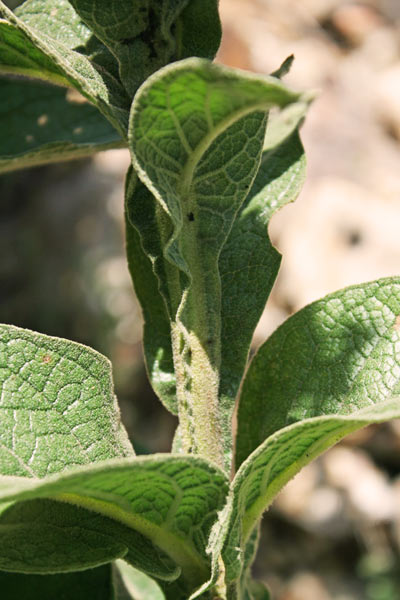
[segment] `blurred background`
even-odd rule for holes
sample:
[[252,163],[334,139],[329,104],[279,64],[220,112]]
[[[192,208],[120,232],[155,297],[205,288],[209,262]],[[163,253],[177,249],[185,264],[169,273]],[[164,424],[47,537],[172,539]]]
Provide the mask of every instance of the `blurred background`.
[[[269,230],[274,243],[283,254],[282,269],[255,335],[254,346],[260,345],[283,320],[309,302],[346,285],[400,273],[400,0],[220,0],[224,37],[218,60],[226,64],[262,73],[271,73],[292,52],[296,60],[286,82],[296,89],[315,89],[319,92],[302,131],[308,159],[308,180],[298,201],[275,216]],[[124,151],[111,151],[86,160],[18,172],[0,177],[0,321],[89,344],[113,360],[116,389],[126,425],[138,452],[168,451],[176,422],[158,402],[148,385],[142,359],[140,310],[133,294],[124,256],[123,211],[123,183],[130,156]],[[400,422],[368,428],[349,438],[308,467],[287,486],[264,519],[262,539],[254,573],[269,584],[275,600],[395,600],[400,597]],[[10,8],[22,3],[9,1]]]

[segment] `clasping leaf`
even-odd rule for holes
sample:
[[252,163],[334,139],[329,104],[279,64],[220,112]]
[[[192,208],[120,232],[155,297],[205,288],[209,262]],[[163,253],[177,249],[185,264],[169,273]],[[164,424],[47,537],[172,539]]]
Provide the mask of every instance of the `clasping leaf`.
[[[222,274],[219,259],[259,167],[264,141],[267,111],[272,106],[284,107],[305,99],[289,90],[276,78],[262,78],[246,73],[241,73],[198,59],[188,59],[164,68],[149,78],[136,95],[132,106],[129,137],[134,167],[145,186],[133,182],[128,186],[127,215],[129,223],[137,229],[143,251],[149,258],[158,281],[157,286],[165,304],[165,315],[170,323],[178,405],[182,431],[183,448],[188,451],[193,449],[228,469],[231,453],[231,417],[234,404],[234,394],[228,394],[221,400],[220,373],[225,367],[226,352],[221,358],[222,338],[221,310],[223,301],[228,306],[233,299],[228,289],[226,299],[221,296]],[[246,360],[241,357],[241,364],[237,364],[236,389]],[[165,342],[163,348],[164,365],[172,365]],[[215,441],[223,435],[222,447]],[[246,234],[240,242],[246,248]],[[250,326],[257,320],[253,315]],[[172,405],[168,396],[165,404]],[[152,290],[157,287],[152,279]]]

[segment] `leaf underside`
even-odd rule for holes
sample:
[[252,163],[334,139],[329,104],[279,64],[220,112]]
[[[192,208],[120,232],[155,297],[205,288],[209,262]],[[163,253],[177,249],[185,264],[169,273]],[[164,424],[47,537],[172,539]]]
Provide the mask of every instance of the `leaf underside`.
[[[184,456],[155,455],[148,457],[109,461],[67,472],[40,480],[15,477],[1,477],[0,482],[0,502],[17,504],[5,507],[0,518],[0,531],[4,523],[4,532],[11,531],[9,542],[11,549],[13,541],[12,527],[22,530],[25,522],[26,533],[18,539],[23,549],[33,514],[38,514],[38,522],[44,524],[50,545],[58,512],[68,537],[80,536],[80,544],[89,544],[91,537],[97,542],[99,562],[113,554],[113,558],[123,558],[136,567],[155,577],[174,580],[182,570],[181,586],[188,593],[207,579],[210,568],[206,548],[210,530],[225,502],[227,491],[227,480],[219,470],[199,458]],[[35,569],[36,573],[52,567],[44,560],[40,561],[40,554],[45,557],[46,539],[35,541],[34,530],[27,545],[25,566],[14,563],[13,569],[5,562],[2,567],[11,570]],[[78,559],[73,545],[70,549],[71,558],[64,568],[57,561],[68,559],[61,553],[57,558],[56,539],[61,539],[61,531],[52,543],[54,568],[60,571],[78,567],[73,561]],[[51,504],[47,512],[43,514],[44,499],[56,500],[73,504],[73,507]],[[85,511],[78,513],[83,508],[99,514],[91,521]],[[37,558],[35,564],[29,563],[29,554],[34,548]],[[80,529],[68,529],[74,518],[80,525]],[[86,559],[90,562],[90,552]]]
[[45,576],[41,575],[29,575],[0,572],[0,587],[2,600],[15,600],[19,598],[26,600],[88,600],[120,600],[115,597],[113,586],[111,565],[106,565],[98,568],[75,573],[61,574]]
[[363,409],[347,416],[341,415],[323,416],[305,420],[278,431],[267,439],[241,466],[232,484],[232,505],[227,535],[222,552],[227,573],[227,579],[233,581],[240,580],[242,565],[241,555],[245,548],[249,538],[264,512],[285,484],[305,466],[329,448],[351,433],[372,423],[379,423],[400,417],[400,397],[394,397],[367,409]]
[[141,572],[128,565],[125,561],[120,560],[115,564],[118,570],[122,581],[122,584],[128,594],[128,598],[132,598],[134,600],[165,600],[165,597],[160,588],[156,583]]
[[400,311],[400,279],[390,278],[344,289],[306,307],[285,322],[257,352],[246,375],[242,390],[238,414],[237,447],[237,465],[241,465],[232,484],[232,502],[228,532],[223,551],[228,581],[240,581],[242,570],[241,552],[245,551],[252,532],[262,515],[282,488],[300,469],[348,434],[371,423],[377,423],[400,417],[400,401],[398,397],[400,382],[400,337],[398,323]]
[[[138,295],[155,294],[158,289],[166,307],[158,300],[158,323],[145,316],[149,339],[157,340],[156,327],[163,331],[159,345],[146,351],[150,376],[164,403],[174,412],[180,412],[173,398],[174,384],[171,356],[175,353],[175,369],[182,373],[177,390],[194,389],[196,369],[200,369],[215,391],[221,383],[220,407],[209,405],[210,414],[221,412],[207,439],[222,435],[225,441],[223,462],[228,469],[231,446],[230,421],[237,389],[245,365],[248,348],[242,349],[245,341],[249,346],[252,333],[268,293],[261,290],[254,307],[249,310],[245,335],[235,344],[241,360],[235,362],[227,350],[230,344],[231,324],[222,332],[226,339],[221,339],[221,310],[227,315],[238,298],[240,285],[263,272],[271,287],[279,262],[266,233],[269,208],[259,198],[239,212],[252,184],[260,161],[264,141],[266,109],[275,104],[284,106],[298,100],[299,96],[289,91],[276,78],[263,79],[247,74],[243,74],[196,59],[189,59],[167,67],[151,77],[136,95],[131,111],[130,142],[135,169],[148,190],[132,179],[127,187],[127,210],[128,228],[133,225],[139,232],[142,250],[149,258],[147,279],[135,282]],[[295,198],[301,183],[303,165],[301,143],[293,137],[290,160],[271,160],[270,174],[271,182],[281,176],[282,204]],[[241,257],[229,247],[229,234],[239,238],[245,250],[247,237],[260,237],[259,252],[245,274]],[[184,446],[188,450],[187,432],[202,420],[193,403],[189,424],[182,431]],[[204,357],[196,363],[196,354],[188,338],[194,337],[203,348]],[[129,256],[133,274],[138,262],[146,262],[138,251],[135,256]],[[168,319],[177,336],[170,346],[167,341]],[[283,182],[285,170],[292,168],[292,181]],[[223,382],[213,375],[221,370]],[[207,314],[208,326],[202,316],[204,310]],[[209,373],[203,367],[209,361]],[[187,403],[192,407],[189,393]],[[242,306],[246,305],[245,292]],[[231,381],[235,369],[235,382]],[[227,254],[223,255],[226,242]]]
[[[73,87],[97,107],[100,111],[113,125],[123,137],[126,130],[127,112],[129,108],[129,98],[118,80],[109,69],[92,61],[87,46],[90,42],[91,34],[86,27],[80,26],[76,16],[66,0],[62,0],[61,5],[47,1],[43,4],[38,0],[28,3],[27,17],[22,6],[18,16],[11,11],[0,1],[0,72],[8,74],[20,74],[42,79],[61,85]],[[49,27],[48,17],[38,14],[43,6],[54,18]],[[58,10],[61,14],[61,19],[57,19]],[[100,49],[98,42],[95,50]],[[83,52],[79,51],[83,45]],[[64,15],[67,10],[67,19]]]
[[0,118],[3,122],[2,135],[0,141],[0,173],[13,170],[62,160],[66,160],[89,156],[96,152],[124,146],[124,142],[114,128],[100,113],[94,106],[75,98],[68,89],[21,79],[12,79],[0,78]]

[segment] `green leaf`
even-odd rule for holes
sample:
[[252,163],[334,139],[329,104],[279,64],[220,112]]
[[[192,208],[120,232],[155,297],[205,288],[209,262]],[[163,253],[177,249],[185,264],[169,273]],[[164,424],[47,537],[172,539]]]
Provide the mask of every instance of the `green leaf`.
[[253,580],[249,580],[243,599],[244,600],[270,600],[271,598],[270,594],[266,586],[261,582]]
[[237,466],[270,435],[285,426],[305,418],[329,414],[349,414],[353,411],[373,403],[379,403],[400,391],[399,336],[397,321],[400,310],[400,278],[391,278],[347,288],[329,295],[325,298],[309,305],[290,318],[261,346],[253,360],[245,377],[239,405],[236,457]]
[[83,22],[68,0],[28,0],[15,9],[15,13],[24,23],[34,30],[44,32],[57,41],[71,49],[76,50],[89,58],[91,62],[118,78],[118,66],[116,60],[109,51]]
[[246,364],[253,332],[262,313],[279,269],[281,257],[270,242],[267,228],[272,215],[284,205],[295,200],[305,179],[305,158],[302,145],[297,131],[279,145],[263,153],[259,170],[250,192],[240,211],[220,256],[219,267],[221,280],[222,314],[221,374],[220,393],[222,401],[231,406],[234,402]]
[[[162,69],[148,80],[137,93],[132,108],[130,126],[130,141],[134,164],[139,176],[156,198],[156,204],[147,210],[153,215],[153,225],[149,232],[148,221],[138,215],[134,223],[141,235],[143,248],[152,248],[155,253],[151,259],[171,322],[173,354],[177,379],[177,394],[185,451],[192,449],[228,467],[231,448],[230,418],[233,406],[218,406],[219,372],[221,357],[221,283],[218,268],[219,255],[258,168],[264,139],[266,112],[272,105],[285,106],[299,99],[299,95],[288,90],[276,78],[261,78],[214,65],[199,59],[188,59]],[[224,449],[220,447],[221,432],[224,439]]]
[[217,0],[207,0],[206,7],[203,0],[135,0],[116,0],[112,3],[101,0],[69,0],[83,20],[103,43],[107,46],[118,61],[120,78],[129,94],[132,98],[139,86],[155,71],[167,64],[188,56],[197,55],[212,58],[218,48],[221,35]]
[[153,576],[169,581],[179,576],[180,570],[169,558],[138,532],[118,522],[93,512],[74,505],[42,499],[19,502],[3,508],[0,517],[0,570],[23,573],[48,574],[67,572],[86,569],[110,562],[121,557]]
[[271,75],[280,79],[287,75],[289,72],[292,66],[294,59],[294,55],[292,54],[287,57],[282,63],[278,69],[271,73]]
[[[54,61],[39,49],[29,42],[29,39],[11,23],[4,19],[0,19],[0,72],[6,73],[26,75],[32,77],[37,77],[61,85],[68,85],[68,80]],[[4,10],[0,6],[0,11]],[[2,11],[0,16],[4,16]]]
[[76,343],[32,332],[9,325],[0,325],[0,474],[30,477],[40,477],[66,469],[75,465],[87,464],[113,457],[133,455],[133,451],[121,422],[113,388],[110,363],[106,358],[91,349]]
[[31,81],[6,79],[0,79],[0,120],[2,124],[2,135],[0,141],[0,172],[52,162],[88,156],[99,151],[123,146],[124,143],[114,128],[101,114],[96,108],[85,102],[76,102],[71,94],[65,89]]
[[218,0],[189,0],[180,17],[177,23],[177,27],[180,37],[180,45],[176,59],[177,60],[193,56],[205,58],[212,60],[215,56],[220,45],[222,32],[218,9]]
[[140,571],[135,569],[120,559],[116,564],[116,565],[121,576],[122,582],[128,594],[128,598],[132,598],[134,600],[165,600],[165,596],[156,582]]
[[[5,503],[45,498],[67,502],[91,510],[128,527],[144,536],[154,547],[154,552],[162,550],[182,571],[182,579],[190,589],[202,584],[209,576],[209,559],[206,550],[210,530],[225,502],[228,485],[227,479],[221,471],[203,460],[192,456],[177,456],[156,455],[134,459],[116,460],[80,468],[41,480],[25,478],[0,477],[0,501]],[[147,555],[143,560],[138,552],[136,556],[127,555],[123,558],[142,570],[152,573]],[[115,536],[121,535],[117,529]]]
[[242,569],[242,556],[252,532],[261,516],[284,485],[305,465],[348,434],[366,425],[400,417],[400,399],[396,397],[400,390],[399,329],[400,299],[400,279],[392,278],[344,289],[308,306],[286,321],[259,350],[249,368],[243,386],[238,415],[237,452],[237,465],[243,462],[232,484],[232,507],[229,519],[228,534],[223,552],[228,581],[239,581]]
[[[243,373],[253,332],[262,312],[279,268],[280,255],[272,246],[269,239],[267,229],[270,218],[281,207],[297,197],[305,176],[305,163],[304,152],[296,131],[275,148],[264,152],[257,175],[248,197],[242,206],[220,256],[219,265],[222,293],[221,375],[220,394],[223,400],[232,406]],[[159,291],[159,285],[155,272],[161,272],[160,279],[165,279],[164,263],[158,230],[157,203],[145,186],[131,172],[126,189],[127,239],[127,256],[136,293],[143,308],[145,324],[144,335],[144,347],[150,381],[159,397],[170,411],[177,414],[176,387],[171,345],[169,318]],[[141,229],[143,249],[135,225]],[[242,323],[239,332],[237,326],[238,320]]]
[[103,518],[88,511],[65,504],[47,500],[33,500],[13,504],[1,512],[0,519],[0,569],[8,572],[31,573],[52,573],[82,570],[111,562],[117,558],[125,556],[127,548],[121,539],[114,538],[102,531]]
[[304,95],[303,100],[290,105],[286,107],[278,113],[273,114],[269,119],[266,137],[264,143],[264,150],[266,151],[275,149],[278,146],[286,139],[290,137],[301,125],[305,117],[308,110],[309,104],[313,101],[315,94],[311,92]]
[[0,572],[0,587],[2,600],[15,600],[19,598],[26,600],[89,600],[116,600],[113,587],[111,564],[81,572],[45,576],[41,575],[29,575]]
[[234,581],[240,577],[242,566],[242,554],[251,535],[262,515],[285,484],[307,464],[349,434],[372,423],[379,423],[400,417],[400,397],[395,397],[348,415],[324,416],[303,420],[278,431],[272,435],[252,453],[239,469],[232,484],[232,507],[227,528],[228,532],[223,552],[228,581]]
[[[157,206],[152,195],[136,176],[132,168],[128,171],[125,192],[126,247],[128,263],[135,289],[136,295],[142,307],[144,321],[143,342],[146,363],[149,379],[157,395],[164,404],[173,414],[177,414],[176,386],[170,334],[170,323],[164,300],[159,291],[159,284],[158,279],[153,269],[153,262],[157,262],[157,258],[163,255],[159,244],[156,215]],[[142,237],[135,227],[135,223],[142,223]],[[163,261],[158,261],[162,268]]]
[[[27,19],[31,24],[30,26],[9,10],[4,4],[0,1],[0,72],[27,75],[60,84],[74,87],[100,110],[119,132],[123,137],[126,133],[127,113],[129,106],[129,99],[121,85],[115,77],[101,65],[92,63],[85,54],[87,50],[81,53],[65,43],[69,38],[69,27],[71,30],[71,45],[81,38],[84,46],[87,41],[87,32],[82,29],[78,33],[76,18],[71,18],[71,26],[69,20],[55,19],[53,27],[49,27],[46,19]],[[59,3],[47,1],[45,5],[47,10],[56,17]],[[34,2],[37,11],[41,9],[41,2]],[[60,9],[65,10],[65,2],[63,2]]]

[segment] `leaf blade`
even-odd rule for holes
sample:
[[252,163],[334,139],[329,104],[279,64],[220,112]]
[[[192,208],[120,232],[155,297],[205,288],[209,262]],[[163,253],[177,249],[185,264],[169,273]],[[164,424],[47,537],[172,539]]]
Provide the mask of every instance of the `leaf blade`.
[[[219,469],[196,457],[156,455],[132,459],[116,460],[89,466],[41,480],[11,477],[0,477],[0,502],[21,502],[25,500],[45,498],[68,502],[96,512],[131,528],[142,535],[180,566],[186,585],[197,586],[208,576],[209,562],[206,550],[209,531],[225,499],[228,484],[226,478]],[[139,557],[133,564],[142,568]]]
[[[125,213],[126,247],[128,264],[137,297],[141,305],[144,319],[143,344],[146,365],[149,379],[155,392],[163,403],[173,414],[177,414],[178,410],[176,396],[176,384],[170,335],[170,323],[164,299],[159,290],[159,280],[155,272],[159,267],[161,252],[159,248],[157,229],[156,206],[153,197],[130,168],[127,175],[125,191]],[[135,223],[146,225],[147,233],[141,232],[135,227]]]
[[165,600],[165,597],[158,585],[152,580],[151,580],[139,571],[128,565],[120,559],[116,564],[121,576],[123,583],[133,600]]
[[232,508],[229,519],[228,534],[225,540],[223,552],[227,575],[227,581],[235,581],[240,578],[242,569],[241,554],[262,515],[285,484],[307,464],[347,435],[373,423],[379,423],[400,417],[400,399],[396,397],[346,416],[342,415],[323,416],[307,419],[284,428],[273,434],[243,462],[232,484]]
[[[263,152],[259,170],[249,194],[240,211],[220,256],[219,265],[221,280],[222,314],[221,319],[222,323],[221,374],[220,393],[223,401],[232,404],[236,397],[242,376],[244,372],[253,333],[265,306],[279,269],[281,257],[270,241],[267,229],[271,218],[281,207],[295,200],[304,182],[306,165],[304,152],[297,130],[274,148]],[[236,326],[240,321],[240,329]]]
[[[65,44],[65,38],[60,41],[52,36],[56,35],[53,29],[43,31],[30,26],[0,2],[0,70],[4,73],[18,73],[31,75],[74,87],[101,111],[123,137],[125,136],[129,104],[129,100],[120,84],[113,75],[100,65],[93,64],[88,57]],[[71,38],[73,44],[76,40],[76,31],[73,26]],[[85,35],[83,33],[83,42],[87,41]],[[42,24],[43,20],[39,19],[38,23]]]
[[113,148],[123,147],[125,144],[114,128],[101,114],[96,108],[87,103],[71,101],[69,92],[63,88],[22,80],[0,79],[0,119],[3,124],[3,134],[0,141],[0,173],[17,169],[63,160],[68,160],[92,155],[93,153]]
[[229,578],[234,582],[241,576],[241,558],[237,548],[244,549],[253,529],[280,489],[305,465],[345,436],[371,423],[377,423],[400,417],[400,402],[397,396],[400,389],[400,337],[398,325],[400,310],[400,280],[395,277],[343,289],[309,305],[287,320],[258,351],[245,377],[238,414],[237,461],[239,469],[232,485],[232,506],[224,553]]
[[[265,113],[272,104],[285,105],[298,101],[299,95],[289,91],[275,78],[263,79],[210,64],[201,59],[188,59],[164,68],[150,78],[136,94],[131,113],[130,140],[134,166],[139,176],[155,197],[159,232],[157,239],[158,250],[153,258],[153,264],[172,324],[172,345],[177,377],[177,394],[181,408],[180,414],[185,451],[193,448],[228,468],[231,446],[229,421],[233,405],[232,398],[220,415],[218,401],[220,350],[220,280],[218,270],[218,258],[242,203],[255,176],[262,150],[265,127]],[[225,448],[210,447],[210,441],[220,438],[222,432]],[[134,226],[145,231],[148,223],[136,221]],[[191,398],[197,395],[197,403]],[[204,381],[209,382],[205,390]]]
[[85,600],[89,597],[95,600],[115,600],[112,581],[111,564],[98,568],[76,573],[70,573],[56,576],[26,575],[0,572],[0,584],[3,600],[14,600],[17,596],[26,600],[53,600],[60,597],[64,600]]
[[288,319],[260,348],[251,364],[244,380],[238,415],[237,466],[267,437],[279,429],[301,419],[331,413],[345,414],[363,406],[369,402],[379,402],[400,390],[400,377],[396,344],[398,339],[397,316],[400,312],[400,279],[390,278],[345,288],[309,305]]
[[76,343],[36,333],[9,325],[0,325],[0,375],[1,391],[0,412],[2,416],[0,423],[0,472],[4,475],[16,475],[28,477],[42,477],[74,465],[90,463],[112,457],[133,455],[133,451],[121,422],[114,394],[110,363],[106,358],[91,349]]
[[123,558],[131,564],[139,566],[145,573],[169,582],[179,576],[180,569],[163,553],[138,532],[104,516],[74,505],[41,498],[14,503],[2,510],[0,517],[0,537],[1,541],[0,560],[0,569],[9,572],[43,574],[61,573],[85,570]]
[[213,57],[219,45],[221,34],[218,13],[218,3],[214,0],[207,0],[207,7],[204,7],[204,0],[150,0],[138,0],[133,4],[128,0],[119,0],[118,6],[111,10],[108,2],[106,7],[101,0],[71,0],[72,5],[84,21],[111,51],[118,61],[119,75],[131,99],[140,85],[154,72],[165,65],[187,56],[195,55]]

